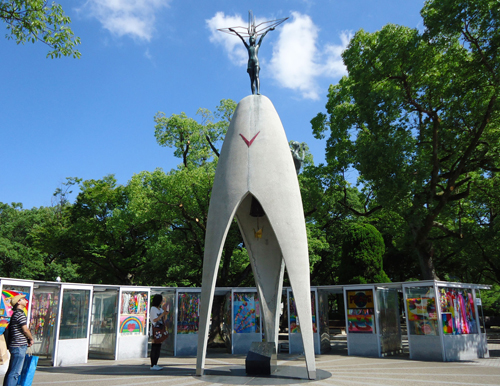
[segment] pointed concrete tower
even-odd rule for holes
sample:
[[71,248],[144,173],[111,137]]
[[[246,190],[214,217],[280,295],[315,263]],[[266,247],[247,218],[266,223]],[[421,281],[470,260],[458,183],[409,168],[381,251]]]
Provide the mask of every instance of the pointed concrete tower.
[[[212,306],[218,268],[224,243],[232,220],[236,218],[248,252],[261,304],[266,340],[277,344],[279,315],[284,269],[286,265],[300,321],[307,369],[309,379],[316,379],[312,323],[309,265],[307,238],[303,208],[297,176],[289,145],[279,117],[271,101],[263,95],[251,95],[240,101],[234,113],[222,147],[215,176],[209,209],[205,244],[196,373],[201,376],[204,370],[208,335],[209,317]],[[258,201],[264,212],[262,217],[257,218],[250,216],[252,201]]]

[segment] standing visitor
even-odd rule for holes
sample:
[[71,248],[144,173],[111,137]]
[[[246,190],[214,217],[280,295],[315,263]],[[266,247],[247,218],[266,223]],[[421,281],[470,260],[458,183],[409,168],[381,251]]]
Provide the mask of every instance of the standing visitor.
[[24,310],[28,302],[25,295],[20,294],[13,297],[11,301],[11,304],[13,311],[8,328],[9,328],[9,340],[10,338],[9,350],[11,355],[8,369],[4,378],[3,386],[16,386],[18,382],[23,366],[27,349],[29,347],[33,345],[33,339],[27,325],[27,319]]
[[152,325],[153,331],[153,340],[150,357],[151,359],[151,366],[150,370],[162,370],[163,368],[157,365],[160,355],[161,348],[162,342],[168,337],[165,327],[165,318],[168,313],[168,311],[165,304],[162,309],[160,306],[163,299],[160,294],[155,294],[152,300],[150,312],[150,321]]

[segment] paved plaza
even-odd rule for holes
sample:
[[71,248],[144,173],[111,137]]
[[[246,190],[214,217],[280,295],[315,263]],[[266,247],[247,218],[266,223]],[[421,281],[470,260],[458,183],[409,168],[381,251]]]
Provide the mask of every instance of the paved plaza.
[[316,355],[318,379],[312,382],[306,379],[305,361],[303,356],[284,354],[278,354],[278,371],[271,377],[245,377],[244,372],[245,356],[222,353],[208,353],[206,363],[206,376],[195,377],[195,358],[162,357],[158,363],[165,368],[161,371],[149,371],[149,359],[119,361],[103,360],[91,360],[85,365],[53,368],[42,364],[38,367],[33,385],[114,386],[151,385],[201,386],[210,385],[285,385],[307,384],[326,386],[335,385],[500,385],[500,344],[488,344],[492,358],[461,362],[430,362],[409,360],[407,356],[382,358],[370,358],[347,356],[346,351],[341,349],[333,349],[332,354]]

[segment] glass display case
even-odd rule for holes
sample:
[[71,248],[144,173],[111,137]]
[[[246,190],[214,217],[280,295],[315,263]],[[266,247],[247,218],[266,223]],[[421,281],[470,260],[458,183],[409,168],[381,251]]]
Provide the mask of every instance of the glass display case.
[[89,315],[88,313],[90,301],[90,291],[77,289],[67,289],[63,291],[62,310],[60,321],[59,340],[72,339],[84,339],[87,337],[88,329],[88,319]]
[[[289,353],[303,353],[303,344],[300,326],[300,320],[299,320],[293,293],[291,289],[287,289],[288,318],[289,324],[288,328],[289,334]],[[318,319],[317,289],[311,289],[311,306],[312,322],[314,345],[315,354],[321,354],[321,348],[320,335],[318,331]]]
[[375,317],[375,310],[373,293],[373,289],[358,289],[356,290],[351,290],[347,291],[347,324],[348,322],[347,331],[352,334],[373,334],[376,332]]
[[175,356],[192,356],[196,355],[198,338],[200,305],[201,289],[178,289],[176,293],[176,311],[177,315],[176,320],[175,349]]
[[438,316],[436,306],[435,292],[433,286],[428,286],[426,287],[407,287],[406,292],[407,321],[408,333],[411,335],[438,335]]
[[409,336],[410,359],[418,359],[448,361],[468,360],[487,357],[488,353],[486,336],[480,328],[477,305],[476,292],[479,285],[433,281],[421,282],[417,285],[410,283],[403,284],[405,296],[405,303]]
[[89,351],[89,357],[92,358],[114,359],[116,352],[116,340],[117,336],[116,331],[117,324],[118,304],[119,288],[94,287],[91,318],[91,325]]
[[125,335],[145,335],[146,331],[148,308],[148,291],[122,291],[121,293],[119,329],[120,334]]
[[377,300],[375,296],[376,291],[374,285],[349,285],[343,287],[346,319],[346,328],[348,355],[364,356],[371,357],[380,357],[380,347],[379,330],[377,324],[376,312],[377,308]]
[[57,340],[56,340],[53,364],[55,366],[64,366],[87,363],[88,357],[90,322],[90,307],[92,295],[92,286],[81,284],[69,284],[63,283],[60,288],[59,303],[56,331]]
[[439,295],[441,311],[441,324],[444,334],[447,335],[478,334],[478,326],[474,301],[473,290],[469,288],[461,288],[439,287]]
[[32,348],[33,354],[41,357],[52,358],[54,350],[57,316],[59,305],[59,296],[60,290],[59,286],[43,285],[34,285],[32,305],[31,311],[30,328],[34,341]]
[[231,298],[232,302],[231,307],[232,311],[231,316],[231,349],[233,354],[244,354],[248,353],[252,342],[262,342],[262,323],[260,311],[260,306],[257,291],[250,289],[233,289],[231,292]]
[[[175,289],[157,288],[151,288],[151,300],[156,294],[160,294],[162,297],[162,302],[160,308],[165,308],[167,311],[166,317],[164,319],[165,328],[168,333],[168,338],[162,343],[161,352],[162,355],[174,355],[175,337],[175,293]],[[152,342],[152,338],[150,337],[149,341]],[[151,325],[150,328],[151,331]]]
[[25,295],[28,303],[24,311],[26,316],[30,315],[32,301],[31,296],[33,288],[33,283],[29,282],[5,279],[0,280],[1,291],[0,306],[0,335],[4,332],[9,323],[13,310],[10,302],[13,297],[20,294]]
[[331,350],[330,330],[329,325],[329,292],[317,289],[318,299],[319,328],[320,344],[320,349],[321,353],[325,353]]
[[146,287],[136,287],[124,286],[120,287],[119,300],[119,311],[116,358],[121,359],[142,358],[147,357],[149,324],[148,322],[149,300],[150,289]]
[[393,288],[384,288],[376,287],[377,307],[377,315],[379,322],[380,350],[381,356],[394,355],[402,352],[402,336],[400,320],[398,290]]

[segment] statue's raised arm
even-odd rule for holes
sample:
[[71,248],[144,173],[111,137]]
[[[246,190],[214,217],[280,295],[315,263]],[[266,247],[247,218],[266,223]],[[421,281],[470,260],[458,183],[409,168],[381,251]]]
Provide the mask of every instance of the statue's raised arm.
[[242,41],[246,48],[248,49],[249,47],[244,38],[236,31],[232,28],[227,29],[232,32],[238,36]]
[[[264,22],[257,25],[255,25],[255,19],[251,11],[249,13],[249,21],[248,28],[240,27],[235,27],[219,29],[219,31],[229,33],[238,36],[244,44],[248,52],[248,62],[247,71],[250,77],[252,94],[260,95],[260,82],[259,77],[260,67],[258,57],[258,52],[263,39],[269,31],[273,31],[275,27],[284,22],[287,18]],[[256,39],[260,35],[261,37],[256,45]],[[244,36],[249,38],[249,43],[246,42]]]

